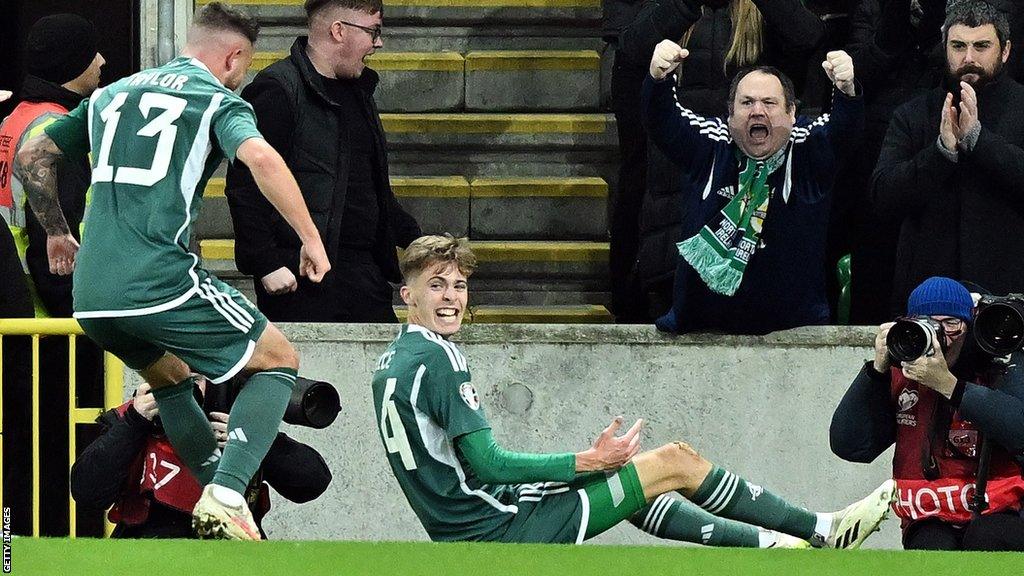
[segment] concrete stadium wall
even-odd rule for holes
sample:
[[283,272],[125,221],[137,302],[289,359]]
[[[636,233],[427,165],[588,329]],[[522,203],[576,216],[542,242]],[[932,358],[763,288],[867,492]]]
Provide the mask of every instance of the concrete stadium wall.
[[[510,449],[533,451],[577,451],[586,448],[615,415],[646,419],[644,446],[648,449],[676,439],[687,441],[711,460],[795,502],[815,510],[835,510],[860,497],[890,476],[891,452],[867,466],[840,461],[829,451],[827,431],[832,411],[865,359],[870,358],[873,329],[858,327],[814,327],[757,337],[693,335],[669,338],[646,326],[468,325],[456,340],[465,355],[499,443]],[[391,475],[375,425],[370,388],[371,373],[379,355],[397,333],[397,326],[296,324],[283,327],[302,354],[302,375],[331,382],[338,387],[344,408],[335,424],[323,431],[286,426],[289,434],[316,447],[324,456],[335,477],[327,493],[312,504],[295,505],[274,494],[274,507],[264,524],[273,539],[426,540],[426,536]],[[662,542],[625,524],[594,540],[599,543],[651,544]],[[890,519],[868,543],[869,547],[899,547],[898,520]]]

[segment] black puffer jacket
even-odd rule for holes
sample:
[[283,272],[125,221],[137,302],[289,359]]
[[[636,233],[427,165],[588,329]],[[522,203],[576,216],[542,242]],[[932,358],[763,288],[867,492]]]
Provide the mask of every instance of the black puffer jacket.
[[[736,71],[734,66],[725,67],[725,57],[732,43],[732,24],[727,3],[721,0],[701,2],[694,0],[646,0],[634,22],[621,35],[620,52],[632,65],[648,69],[655,45],[666,38],[679,42],[689,29],[694,26],[687,47],[691,54],[682,65],[679,96],[681,103],[702,116],[726,116],[729,84]],[[676,248],[682,216],[680,210],[682,195],[693,191],[690,180],[652,146],[649,150],[647,189],[641,214],[641,241],[637,272],[647,287],[671,280],[676,264]],[[798,0],[754,0],[764,19],[764,49],[759,63],[778,67],[793,79],[799,92],[808,64],[807,60],[821,41],[825,32],[825,25]]]

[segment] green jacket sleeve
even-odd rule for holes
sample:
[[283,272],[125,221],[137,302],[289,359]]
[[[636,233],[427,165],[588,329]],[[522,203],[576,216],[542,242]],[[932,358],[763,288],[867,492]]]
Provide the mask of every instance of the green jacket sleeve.
[[575,457],[574,453],[544,454],[518,453],[506,450],[497,445],[489,428],[479,430],[459,437],[456,443],[463,458],[481,482],[488,484],[510,484],[549,481],[570,482],[575,476]]

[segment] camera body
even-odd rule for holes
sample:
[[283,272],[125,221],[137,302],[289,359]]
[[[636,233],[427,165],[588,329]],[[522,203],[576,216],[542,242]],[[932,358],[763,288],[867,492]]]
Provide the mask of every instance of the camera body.
[[886,343],[890,355],[896,364],[904,362],[911,362],[922,356],[932,356],[937,345],[945,354],[946,350],[946,340],[942,337],[944,331],[941,323],[926,315],[898,317],[887,334]]
[[1024,346],[1024,294],[1017,293],[1004,296],[983,296],[976,306],[974,325],[974,337],[980,349],[996,358],[1003,357]]

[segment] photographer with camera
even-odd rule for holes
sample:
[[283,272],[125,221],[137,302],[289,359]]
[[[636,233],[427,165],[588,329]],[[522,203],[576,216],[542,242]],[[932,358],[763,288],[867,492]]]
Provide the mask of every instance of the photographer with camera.
[[[906,549],[974,550],[1024,550],[1024,477],[1024,372],[1014,369],[1023,359],[1016,340],[1008,368],[978,344],[986,339],[971,337],[973,301],[965,286],[945,277],[931,277],[912,291],[907,303],[907,317],[881,325],[874,342],[875,358],[864,365],[834,412],[830,430],[832,452],[847,461],[869,463],[894,443],[893,471],[898,496],[892,508],[902,520],[903,544]],[[986,482],[987,508],[974,512],[974,486]],[[989,465],[978,464],[982,457],[982,437],[992,442]]]
[[[88,446],[71,468],[71,493],[80,506],[98,509],[110,508],[109,519],[116,524],[112,537],[131,538],[193,538],[192,511],[204,488],[181,460],[162,430],[156,402],[148,384],[142,383],[130,401],[102,414],[97,420],[105,429],[104,433]],[[244,495],[262,537],[266,538],[260,522],[270,508],[268,484],[287,499],[297,503],[309,502],[323,494],[331,480],[331,474],[321,455],[314,449],[279,432]],[[331,424],[340,408],[335,390],[328,384],[299,378],[285,417],[286,422],[318,428]],[[224,448],[230,434],[227,427],[229,409],[245,380],[238,378],[213,388],[200,376],[193,391],[197,401],[208,415],[218,452]]]

